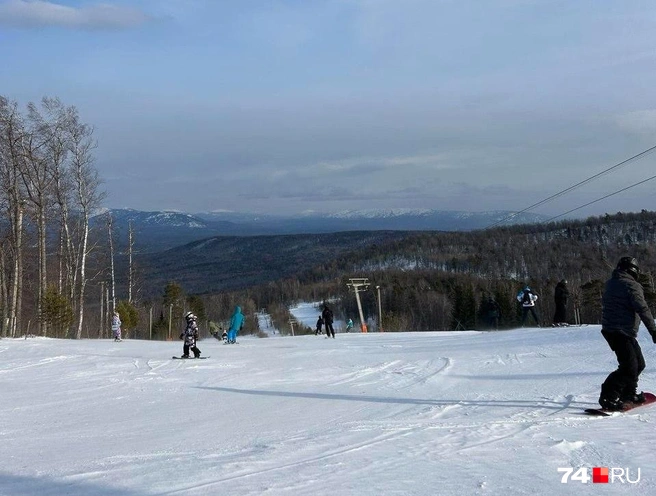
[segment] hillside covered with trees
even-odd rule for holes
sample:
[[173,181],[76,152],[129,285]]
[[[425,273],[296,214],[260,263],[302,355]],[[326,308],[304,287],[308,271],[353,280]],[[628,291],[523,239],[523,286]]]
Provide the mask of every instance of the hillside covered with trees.
[[292,301],[317,301],[336,298],[341,315],[355,318],[358,314],[355,298],[347,285],[350,278],[369,278],[370,290],[361,294],[365,315],[375,322],[378,318],[377,286],[379,286],[384,330],[443,330],[484,328],[483,303],[491,295],[501,307],[501,329],[519,326],[520,309],[514,297],[527,284],[539,295],[538,309],[543,325],[550,325],[555,310],[554,289],[559,280],[567,279],[571,295],[568,311],[570,322],[599,323],[601,315],[601,294],[605,283],[620,256],[631,255],[638,259],[642,268],[642,281],[652,306],[656,303],[653,291],[653,274],[656,267],[656,213],[644,211],[639,213],[609,215],[577,221],[498,228],[468,233],[448,232],[432,232],[410,233],[402,239],[352,252],[347,256],[321,264],[295,277],[250,289],[246,293],[257,300],[257,306],[284,305]]

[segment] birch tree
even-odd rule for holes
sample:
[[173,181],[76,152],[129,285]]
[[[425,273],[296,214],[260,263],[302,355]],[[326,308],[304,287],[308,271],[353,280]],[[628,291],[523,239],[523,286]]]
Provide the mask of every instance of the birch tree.
[[54,178],[49,155],[50,137],[51,130],[45,121],[43,116],[35,104],[31,103],[28,105],[27,124],[27,130],[21,141],[21,150],[24,160],[24,166],[21,170],[21,179],[26,192],[31,215],[36,224],[37,229],[38,257],[37,310],[40,334],[47,336],[47,325],[43,318],[43,305],[47,284],[47,219],[48,209],[52,201],[52,187]]
[[110,272],[111,282],[110,280],[111,288],[111,312],[116,311],[116,307],[115,274],[114,257],[113,234],[113,220],[110,212],[107,215],[107,220],[108,238],[110,254]]
[[21,171],[24,161],[20,149],[24,136],[24,123],[18,111],[16,103],[0,97],[0,192],[3,208],[9,221],[9,237],[6,246],[9,250],[3,250],[3,255],[11,257],[4,262],[11,265],[11,275],[6,285],[6,309],[3,313],[3,334],[15,337],[20,323],[23,279],[23,217],[25,205],[25,194],[20,181]]
[[87,273],[87,261],[90,250],[89,240],[90,220],[93,210],[99,207],[104,195],[100,188],[101,183],[97,171],[93,166],[93,151],[96,146],[93,136],[93,130],[90,126],[80,123],[75,112],[75,119],[69,124],[69,141],[71,156],[72,183],[76,194],[77,204],[80,214],[78,246],[77,253],[79,282],[78,289],[78,312],[76,337],[81,339],[84,316],[84,301],[86,294],[86,288],[88,280]]

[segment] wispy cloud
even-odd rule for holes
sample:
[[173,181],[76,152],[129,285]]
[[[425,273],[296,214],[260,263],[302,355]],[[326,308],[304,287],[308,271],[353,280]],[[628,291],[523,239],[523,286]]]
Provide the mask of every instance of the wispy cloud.
[[105,3],[101,3],[80,7],[73,7],[42,0],[9,0],[0,3],[0,25],[5,25],[24,28],[29,28],[49,26],[76,29],[122,29],[134,27],[152,20],[151,16],[137,9]]

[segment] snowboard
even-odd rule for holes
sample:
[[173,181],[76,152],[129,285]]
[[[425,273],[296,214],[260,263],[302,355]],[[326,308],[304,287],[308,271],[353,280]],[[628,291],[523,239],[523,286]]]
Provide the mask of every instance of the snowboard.
[[601,408],[593,408],[585,409],[584,412],[586,414],[596,416],[613,416],[613,414],[619,414],[627,412],[632,410],[638,408],[649,405],[656,402],[656,395],[648,392],[644,392],[645,399],[645,403],[637,403],[625,404],[623,409],[619,411],[614,411],[608,410]]
[[172,359],[189,360],[203,359],[207,359],[211,357],[208,356],[202,356],[197,358],[195,357],[183,358],[179,356],[172,356]]

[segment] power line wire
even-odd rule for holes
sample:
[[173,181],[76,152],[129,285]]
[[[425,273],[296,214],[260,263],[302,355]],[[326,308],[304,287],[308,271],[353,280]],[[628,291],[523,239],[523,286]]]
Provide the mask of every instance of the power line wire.
[[[656,151],[656,145],[623,161],[615,165],[565,189],[529,206],[502,219],[486,227],[491,228],[510,220],[518,215],[551,201],[582,186],[619,168],[633,161],[643,158]],[[595,201],[600,201],[602,198]],[[612,196],[612,194],[607,196]]]
[[656,175],[644,180],[643,180],[614,192],[592,201],[563,213],[542,222],[547,223],[553,221],[553,220],[566,215],[570,213],[588,206],[620,193],[632,188],[638,186],[651,180],[656,179]]

